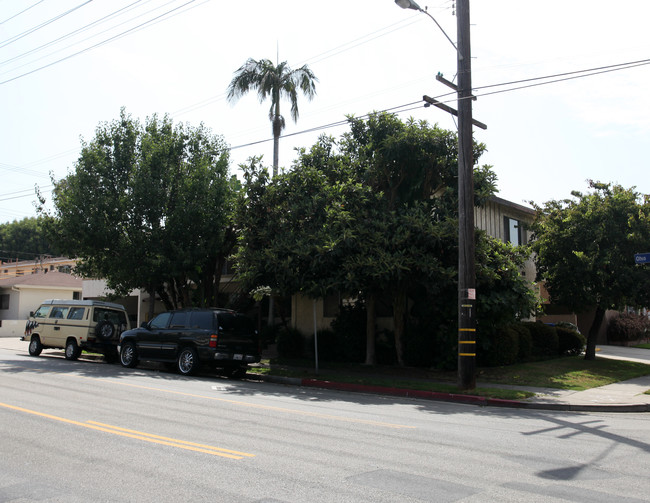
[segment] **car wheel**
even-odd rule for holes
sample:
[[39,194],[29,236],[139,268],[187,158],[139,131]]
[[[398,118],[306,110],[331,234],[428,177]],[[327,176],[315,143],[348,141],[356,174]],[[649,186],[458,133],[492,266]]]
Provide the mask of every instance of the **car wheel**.
[[28,349],[30,355],[33,356],[39,356],[41,353],[43,349],[42,343],[41,342],[39,336],[33,336],[30,341]]
[[120,353],[120,362],[123,367],[130,368],[134,368],[138,363],[137,353],[135,345],[133,342],[127,342],[122,345]]
[[177,363],[177,368],[180,374],[185,375],[190,375],[194,373],[198,370],[199,364],[198,355],[196,351],[193,347],[186,347],[181,350],[178,356]]
[[65,358],[72,361],[77,360],[81,354],[81,350],[78,345],[75,339],[70,338],[66,343],[65,350]]
[[107,320],[103,320],[96,325],[95,330],[95,334],[100,340],[107,341],[111,340],[115,334],[115,329],[114,324]]

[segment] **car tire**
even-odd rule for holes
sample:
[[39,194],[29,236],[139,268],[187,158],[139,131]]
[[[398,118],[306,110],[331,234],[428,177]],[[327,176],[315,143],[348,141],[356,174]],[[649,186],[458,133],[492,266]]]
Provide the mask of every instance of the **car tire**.
[[75,339],[71,338],[66,342],[65,349],[65,358],[72,361],[77,360],[81,354],[81,350],[77,343]]
[[111,340],[114,336],[116,332],[115,327],[109,320],[104,320],[100,322],[95,326],[95,334],[97,338],[103,341],[107,341]]
[[138,362],[137,352],[134,342],[127,342],[122,345],[120,353],[120,364],[124,367],[129,368],[133,368],[137,366]]
[[180,352],[177,359],[177,368],[178,372],[182,375],[192,375],[198,370],[199,366],[199,362],[198,355],[196,351],[193,347],[183,347]]
[[33,356],[38,356],[42,353],[43,348],[42,344],[38,335],[36,335],[31,338],[28,349],[30,355]]

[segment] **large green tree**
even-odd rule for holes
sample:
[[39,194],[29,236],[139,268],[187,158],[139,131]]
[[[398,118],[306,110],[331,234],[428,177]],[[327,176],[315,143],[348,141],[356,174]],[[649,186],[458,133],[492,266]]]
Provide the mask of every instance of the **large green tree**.
[[271,105],[269,112],[269,118],[272,124],[272,130],[274,142],[273,159],[273,176],[277,176],[279,160],[279,138],[285,126],[285,120],[280,111],[280,103],[283,98],[287,98],[291,106],[291,117],[296,122],[299,116],[298,101],[298,91],[302,92],[310,101],[316,93],[315,85],[318,80],[308,66],[304,65],[297,69],[291,69],[285,61],[275,65],[268,59],[257,60],[249,58],[236,72],[228,87],[227,94],[228,100],[233,101],[250,91],[256,91],[261,102],[270,97]]
[[536,206],[537,216],[533,227],[538,279],[544,282],[552,302],[565,306],[578,313],[595,308],[595,315],[587,337],[586,359],[595,359],[596,340],[607,309],[620,309],[627,305],[648,305],[649,297],[648,284],[650,273],[647,268],[634,265],[634,254],[647,251],[650,240],[650,205],[633,188],[627,189],[620,186],[590,181],[589,186],[592,191],[588,193],[572,192],[573,199],[547,201],[543,206]]
[[32,260],[44,255],[54,255],[59,253],[57,249],[48,238],[44,226],[43,218],[29,217],[21,220],[17,220],[10,223],[0,224],[0,254],[3,261],[12,260]]
[[[392,114],[372,113],[365,120],[350,118],[351,130],[343,138],[342,149],[356,164],[360,181],[382,196],[383,211],[380,219],[374,222],[383,225],[383,246],[357,249],[368,251],[362,263],[373,268],[374,272],[368,296],[371,304],[374,299],[373,291],[391,292],[395,332],[395,343],[398,362],[404,364],[404,339],[408,318],[408,299],[414,295],[414,285],[424,285],[427,291],[439,293],[452,281],[457,265],[457,140],[455,133],[430,125],[425,121],[408,120],[404,122]],[[494,193],[494,175],[488,167],[476,168],[476,198],[478,204]],[[482,144],[474,144],[474,159],[478,159],[485,148]]]
[[119,120],[97,126],[94,140],[83,144],[80,156],[72,173],[55,183],[53,199],[55,211],[50,217],[51,227],[62,250],[67,254],[80,259],[79,271],[86,276],[104,278],[116,294],[125,294],[135,288],[144,288],[152,294],[158,293],[169,308],[196,304],[207,305],[215,302],[221,268],[234,243],[232,216],[234,183],[228,174],[228,150],[222,138],[213,135],[205,128],[172,123],[170,118],[153,116],[143,125],[122,110]]
[[[407,324],[409,299],[426,298],[429,306],[436,306],[438,326],[454,324],[456,303],[457,233],[455,175],[457,167],[454,134],[416,121],[403,122],[389,114],[372,114],[367,121],[351,120],[352,131],[338,142],[324,136],[308,151],[302,150],[291,171],[273,179],[254,161],[246,172],[247,195],[240,207],[241,237],[238,259],[239,270],[248,287],[268,285],[287,295],[300,292],[316,298],[336,290],[364,298],[368,312],[366,363],[375,363],[374,307],[376,299],[390,292],[395,322],[395,342],[398,361],[404,364],[404,336]],[[486,239],[480,255],[500,272],[479,271],[493,293],[500,289],[506,279],[518,287],[525,283],[513,265],[512,255],[498,250],[495,243]],[[494,192],[495,177],[489,167],[476,168],[478,204]],[[513,296],[485,294],[491,300],[483,306],[493,322],[500,299],[509,301],[524,289],[519,289]],[[529,315],[531,303],[517,303],[504,311],[515,317],[513,310]],[[455,300],[447,307],[446,296]]]

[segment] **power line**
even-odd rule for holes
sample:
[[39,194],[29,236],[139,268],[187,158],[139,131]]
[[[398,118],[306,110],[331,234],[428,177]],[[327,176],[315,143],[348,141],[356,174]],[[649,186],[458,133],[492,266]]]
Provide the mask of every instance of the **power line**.
[[[25,189],[25,190],[18,191],[14,193],[4,194],[6,195],[0,195],[0,202],[1,202],[35,196],[34,189]],[[48,193],[52,192],[52,185],[47,185],[49,186],[44,187],[45,189],[50,188],[49,190],[40,190],[40,194]],[[20,195],[15,195],[11,197],[3,197],[13,194],[17,194],[30,191],[33,193],[24,194]]]
[[[20,59],[64,40],[89,29],[94,26],[103,23],[114,17],[118,16],[120,12],[131,10],[133,6],[141,2],[143,0],[136,0],[136,1],[111,13],[106,15],[101,18],[64,35],[23,53],[1,62],[0,61],[0,66],[16,60]],[[55,54],[53,52],[49,55]]]
[[[475,95],[478,97],[507,92],[538,86],[556,83],[572,79],[588,77],[604,73],[623,70],[636,67],[650,64],[650,59],[645,59],[631,62],[568,72],[502,83],[475,87],[476,90],[491,88],[541,80],[547,80],[543,82],[489,92]],[[310,128],[285,135],[282,135],[283,138],[290,137],[335,127],[339,127],[348,123],[348,118],[323,125]],[[419,106],[412,106],[422,102],[419,101],[385,109],[381,112],[403,113],[421,108]],[[248,147],[272,141],[272,137],[230,147],[229,151]],[[436,100],[456,94],[452,92],[436,96]],[[456,101],[456,97],[441,102],[447,103]],[[359,118],[366,118],[370,114],[364,114]],[[556,80],[555,77],[563,77]],[[0,198],[0,201],[7,200]]]
[[170,14],[179,10],[193,3],[198,0],[189,0],[189,1],[164,13],[157,16],[138,25],[128,29],[120,33],[93,45],[55,61],[37,68],[14,77],[0,82],[0,85],[11,82],[49,67],[72,58],[125,36],[146,26],[159,21]]
[[60,19],[84,6],[93,1],[94,0],[87,0],[87,1],[55,17],[19,34],[3,42],[0,42],[0,49],[18,40],[23,38],[40,29]]
[[[536,81],[540,80],[557,79],[549,82],[538,83],[534,85],[543,85],[548,83],[552,83],[604,73],[650,64],[650,59],[644,59],[635,61],[580,70],[544,76],[525,79],[503,83],[474,87],[475,90],[485,89]],[[522,86],[512,89],[521,89],[530,86]],[[556,79],[557,77],[569,77],[567,78]],[[494,93],[485,93],[485,95]],[[585,75],[577,75],[579,74],[587,74]]]
[[[518,90],[527,88],[556,83],[564,81],[593,76],[599,74],[622,70],[650,64],[650,59],[636,61],[576,71],[525,79],[498,84],[494,84],[473,88],[477,90],[509,85],[540,80],[547,80],[543,82],[532,84],[484,93],[474,95],[477,97],[486,96]],[[288,137],[344,125],[348,122],[347,119],[312,128],[281,136]],[[401,113],[421,108],[418,106],[402,110],[398,110],[421,102],[415,102],[383,110],[383,112],[388,112],[392,110],[396,110],[394,113]],[[229,148],[232,150],[272,141],[272,137],[265,139]],[[457,102],[456,93],[450,92],[437,96],[436,99],[453,95],[455,97],[440,102],[444,103]],[[368,117],[369,114],[364,114],[361,118]],[[564,77],[556,79],[554,77]]]
[[[413,24],[420,22],[420,19],[414,19],[407,23],[403,20],[360,37],[349,42],[347,42],[313,57],[305,61],[306,64],[314,64],[334,56],[351,49],[367,43],[371,41],[407,27]],[[373,36],[378,33],[380,35]]]
[[39,1],[32,5],[28,7],[8,18],[1,22],[0,21],[0,25],[1,25],[15,18],[34,7],[43,2],[45,0],[39,0]]

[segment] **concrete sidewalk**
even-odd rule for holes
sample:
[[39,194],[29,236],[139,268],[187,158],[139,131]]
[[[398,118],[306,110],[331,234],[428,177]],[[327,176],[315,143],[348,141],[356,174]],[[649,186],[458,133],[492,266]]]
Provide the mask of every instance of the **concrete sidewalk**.
[[[637,378],[583,391],[557,390],[540,390],[536,396],[524,402],[542,407],[546,405],[572,410],[650,411],[650,395],[644,393],[650,390],[650,375]],[[606,358],[633,361],[650,365],[650,350],[618,346],[601,345],[597,349],[597,358]]]
[[[650,395],[644,393],[650,389],[650,375],[583,391],[562,390],[551,388],[537,388],[521,386],[512,386],[479,382],[479,387],[485,387],[519,389],[534,392],[536,396],[522,401],[496,399],[460,394],[422,391],[334,382],[315,379],[292,378],[273,376],[259,376],[260,380],[283,384],[323,388],[354,392],[362,392],[466,403],[472,403],[477,405],[533,409],[579,411],[622,412],[650,412]],[[650,365],[650,350],[615,346],[599,346],[597,357],[634,361]],[[28,354],[28,344],[15,337],[0,337],[0,348]]]

